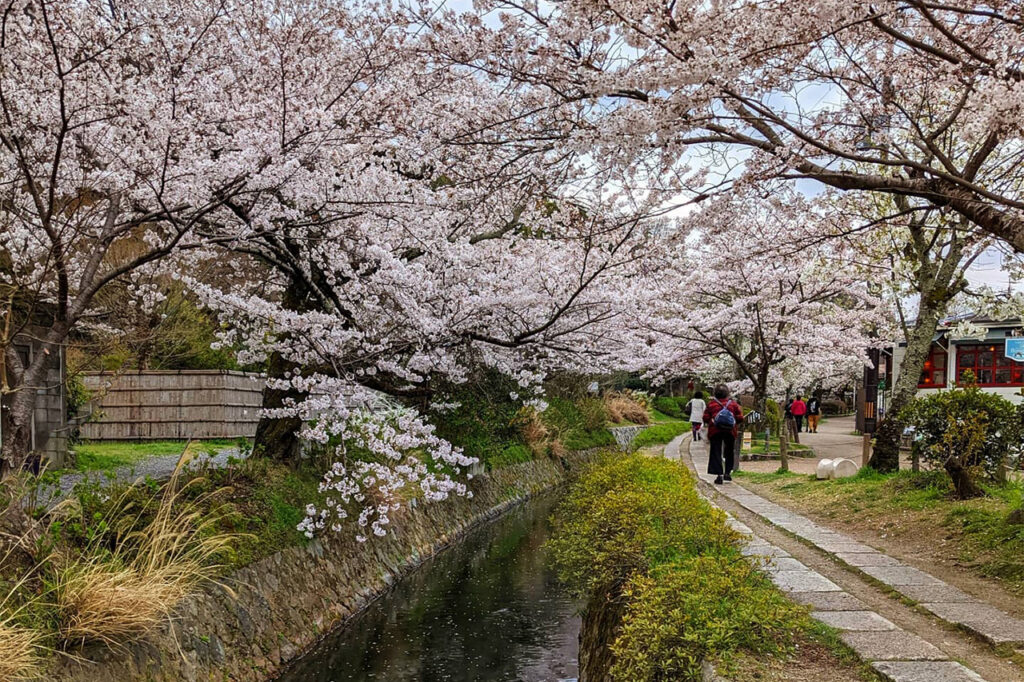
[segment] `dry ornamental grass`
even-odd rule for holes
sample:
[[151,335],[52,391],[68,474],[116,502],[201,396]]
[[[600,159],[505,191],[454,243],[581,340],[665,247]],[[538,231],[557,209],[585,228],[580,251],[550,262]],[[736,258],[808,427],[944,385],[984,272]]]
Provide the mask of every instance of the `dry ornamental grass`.
[[43,652],[42,639],[37,631],[11,624],[7,622],[0,622],[0,671],[0,680],[8,680],[15,681],[37,679],[41,672],[41,656]]
[[605,409],[611,421],[617,423],[627,421],[637,424],[647,424],[651,421],[647,408],[640,402],[626,392],[608,392],[603,397]]
[[101,642],[112,647],[120,646],[144,634],[169,617],[177,603],[199,584],[213,579],[218,568],[214,559],[235,540],[234,536],[208,532],[219,519],[212,517],[201,518],[197,501],[182,503],[182,490],[177,487],[181,463],[167,486],[152,521],[141,530],[119,537],[113,551],[107,552],[98,546],[68,561],[57,570],[54,589],[60,639],[66,644]]

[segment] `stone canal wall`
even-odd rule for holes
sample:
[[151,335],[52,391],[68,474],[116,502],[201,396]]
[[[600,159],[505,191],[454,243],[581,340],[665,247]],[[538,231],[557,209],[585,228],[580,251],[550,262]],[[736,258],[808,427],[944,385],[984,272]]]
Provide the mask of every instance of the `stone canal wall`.
[[322,538],[301,547],[287,549],[234,572],[224,580],[225,589],[212,586],[184,600],[171,623],[120,653],[104,650],[85,652],[83,662],[60,662],[47,678],[71,682],[219,680],[253,681],[270,679],[285,663],[301,654],[325,633],[343,623],[408,572],[477,525],[495,517],[532,496],[557,485],[595,454],[577,453],[569,456],[565,465],[550,459],[520,464],[477,476],[469,483],[475,497],[407,507],[392,515],[394,530],[384,537],[358,544],[350,532]]

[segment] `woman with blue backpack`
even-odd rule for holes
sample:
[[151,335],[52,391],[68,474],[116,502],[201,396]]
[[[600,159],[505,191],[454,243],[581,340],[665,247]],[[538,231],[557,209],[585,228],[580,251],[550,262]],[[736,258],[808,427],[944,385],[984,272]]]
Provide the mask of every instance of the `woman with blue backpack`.
[[738,425],[743,419],[742,409],[737,402],[731,399],[728,387],[724,384],[720,384],[714,388],[714,397],[708,404],[704,412],[703,421],[708,426],[709,454],[708,473],[716,476],[714,484],[721,484],[725,481],[731,481],[731,472],[734,467],[735,442],[738,432]]

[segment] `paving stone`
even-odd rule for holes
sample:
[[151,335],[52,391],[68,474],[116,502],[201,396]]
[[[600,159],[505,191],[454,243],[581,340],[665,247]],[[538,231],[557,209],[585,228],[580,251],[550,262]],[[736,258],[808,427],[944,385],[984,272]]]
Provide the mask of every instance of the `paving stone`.
[[948,657],[939,649],[913,633],[901,630],[878,632],[858,632],[850,631],[839,633],[842,640],[857,652],[860,657],[868,661],[885,660],[917,661],[926,660],[944,660]]
[[959,603],[976,602],[977,600],[968,594],[950,585],[943,583],[939,585],[904,585],[897,589],[903,595],[918,602],[927,603],[945,603],[954,602]]
[[1024,645],[1024,620],[1016,618],[984,603],[924,603],[923,607],[942,619],[956,624],[975,633],[993,645]]
[[846,541],[850,541],[850,539],[839,533],[810,522],[807,518],[800,517],[798,521],[791,524],[792,528],[799,531],[802,536],[808,539],[812,540],[833,541],[837,540]]
[[875,551],[873,548],[854,541],[836,541],[814,542],[812,541],[815,546],[824,551],[830,553],[867,553]]
[[746,525],[741,522],[731,518],[727,520],[728,525],[734,530],[741,533],[748,535],[754,535],[753,531]]
[[905,585],[945,585],[942,581],[920,570],[906,566],[867,566],[860,569],[865,573],[890,586],[897,587]]
[[873,611],[868,610],[850,611],[826,611],[822,610],[812,612],[812,617],[824,623],[840,630],[849,631],[889,631],[898,629],[896,625]]
[[959,663],[950,661],[934,662],[910,661],[880,661],[872,664],[873,668],[884,677],[892,682],[985,682],[984,678]]
[[765,518],[775,525],[785,526],[786,525],[801,525],[804,520],[803,518],[790,512],[783,510],[779,510],[764,514]]
[[859,553],[837,552],[836,557],[848,564],[855,567],[878,566],[896,566],[901,565],[899,561],[892,557],[879,552],[872,551]]
[[841,591],[838,585],[818,573],[808,569],[809,570],[779,571],[770,574],[770,578],[781,590],[789,592],[818,592]]
[[792,600],[798,603],[810,606],[815,609],[826,611],[854,611],[867,610],[867,604],[846,592],[796,592],[789,595]]
[[741,553],[746,556],[786,557],[791,555],[783,549],[765,542],[752,542],[746,544],[741,547]]
[[766,569],[773,572],[782,571],[808,570],[807,566],[798,560],[791,557],[779,557],[772,558]]

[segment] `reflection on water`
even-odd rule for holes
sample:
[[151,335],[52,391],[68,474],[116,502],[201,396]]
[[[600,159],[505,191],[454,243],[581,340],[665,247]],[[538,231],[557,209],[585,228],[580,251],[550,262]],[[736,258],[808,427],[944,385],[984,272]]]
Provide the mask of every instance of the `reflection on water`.
[[545,563],[544,543],[550,532],[548,520],[556,497],[546,496],[532,501],[477,531],[456,547],[446,551],[400,582],[395,588],[289,668],[280,679],[287,682],[424,681],[505,681],[544,682],[575,679],[577,672],[577,640],[579,629],[576,604],[566,597]]

